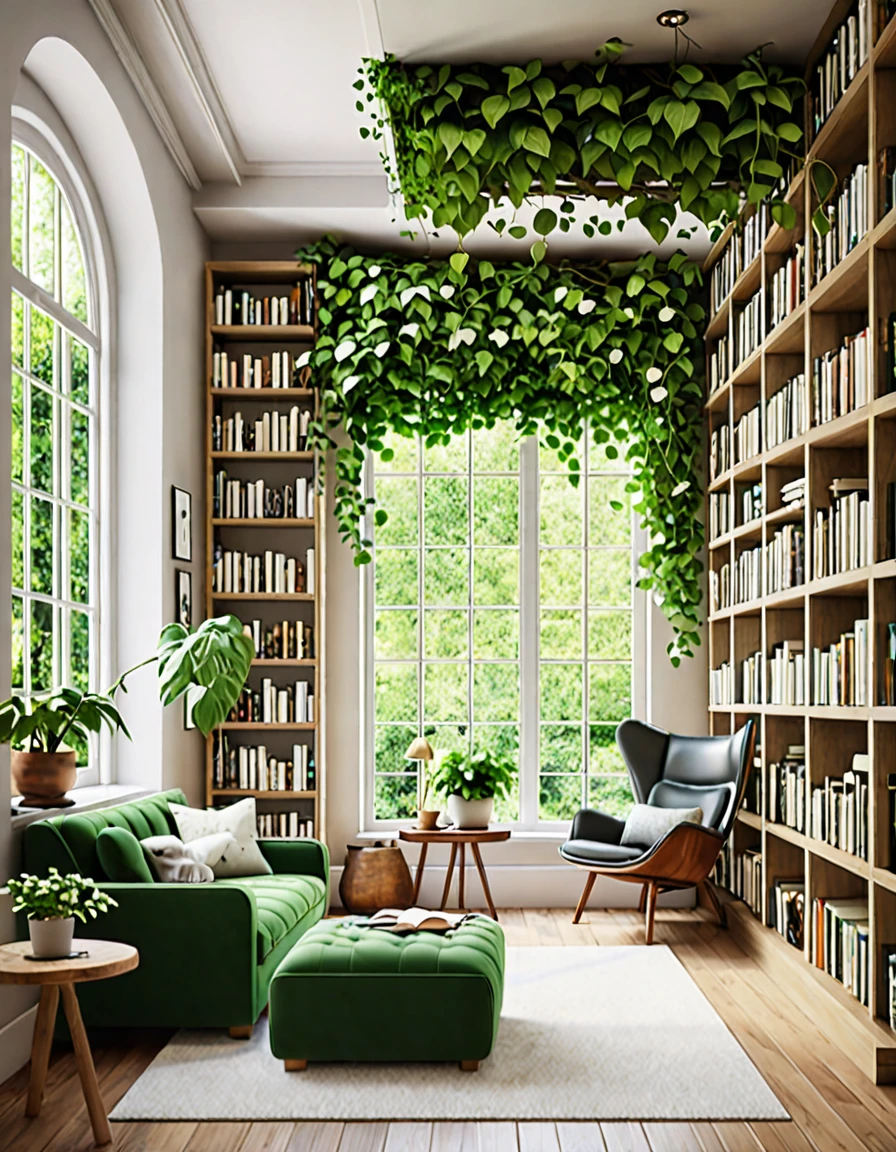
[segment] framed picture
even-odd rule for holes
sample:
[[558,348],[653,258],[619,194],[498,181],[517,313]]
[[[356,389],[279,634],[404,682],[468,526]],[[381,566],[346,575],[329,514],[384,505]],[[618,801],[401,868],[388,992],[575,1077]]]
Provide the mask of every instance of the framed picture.
[[173,536],[172,547],[174,559],[188,561],[192,561],[192,538],[191,497],[190,493],[173,485],[172,490],[172,530]]
[[176,599],[175,621],[189,630],[192,626],[192,576],[189,571],[181,569],[175,569]]

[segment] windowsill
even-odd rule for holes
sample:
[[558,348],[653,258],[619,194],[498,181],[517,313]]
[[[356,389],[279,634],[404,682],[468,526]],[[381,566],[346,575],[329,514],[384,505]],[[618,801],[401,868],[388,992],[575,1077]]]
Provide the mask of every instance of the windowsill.
[[[511,829],[511,838],[514,842],[563,843],[569,838],[568,830],[548,830],[544,831]],[[356,840],[371,841],[389,839],[398,839],[399,827],[376,830],[362,830],[357,833]]]
[[22,828],[33,822],[52,816],[73,814],[90,811],[118,804],[150,794],[150,790],[133,785],[122,785],[104,784],[77,788],[69,794],[76,800],[75,804],[65,808],[41,809],[19,808],[15,800],[12,801],[11,826],[15,829]]

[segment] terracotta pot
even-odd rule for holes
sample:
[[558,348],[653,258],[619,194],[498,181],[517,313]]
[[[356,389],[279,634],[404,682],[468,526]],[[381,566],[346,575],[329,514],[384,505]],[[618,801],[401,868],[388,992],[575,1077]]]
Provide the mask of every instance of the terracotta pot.
[[341,901],[347,911],[354,914],[367,915],[387,907],[406,909],[412,905],[413,885],[408,865],[396,841],[378,841],[368,845],[349,845],[339,889]]
[[58,917],[43,919],[33,918],[28,921],[30,939],[34,956],[49,959],[57,959],[69,956],[72,951],[72,945],[74,930],[74,917]]
[[75,751],[49,753],[45,752],[29,752],[12,750],[10,760],[12,781],[22,798],[20,805],[27,807],[43,807],[66,806],[65,793],[74,786],[77,778],[76,755]]
[[487,827],[493,813],[494,803],[494,797],[472,800],[468,800],[457,794],[451,794],[447,798],[448,811],[454,827],[465,830],[483,829]]
[[436,830],[438,819],[440,815],[440,810],[421,810],[418,810],[418,819],[417,828],[420,830]]

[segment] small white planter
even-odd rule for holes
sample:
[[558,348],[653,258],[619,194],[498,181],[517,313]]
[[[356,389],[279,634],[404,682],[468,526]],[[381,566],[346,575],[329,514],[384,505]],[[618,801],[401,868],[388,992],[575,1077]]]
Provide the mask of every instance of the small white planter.
[[34,956],[49,959],[65,957],[71,953],[74,930],[74,917],[41,919],[33,918],[28,921],[30,939]]
[[487,828],[493,812],[494,804],[494,797],[475,800],[467,800],[458,794],[448,795],[447,802],[448,812],[454,826],[459,829],[470,830]]

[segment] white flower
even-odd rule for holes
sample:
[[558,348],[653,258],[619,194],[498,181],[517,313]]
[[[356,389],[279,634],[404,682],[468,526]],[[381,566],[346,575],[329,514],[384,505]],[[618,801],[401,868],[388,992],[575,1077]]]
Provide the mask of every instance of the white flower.
[[361,377],[357,375],[351,375],[344,380],[342,384],[343,394],[347,393],[359,383]]
[[675,317],[675,310],[666,305],[658,314],[658,319],[662,322],[669,322]]
[[621,362],[623,358],[623,352],[620,348],[615,348],[610,351],[608,359],[611,364],[617,364]]
[[381,271],[381,267],[377,265],[371,265],[368,270],[368,275],[372,278],[378,276]]
[[596,306],[596,301],[589,299],[584,299],[577,305],[577,310],[580,315],[588,315]]
[[508,343],[510,338],[507,333],[499,329],[495,329],[488,335],[488,339],[494,342],[498,348],[503,348]]
[[655,366],[651,366],[646,373],[646,379],[648,383],[653,384],[661,380],[663,375],[662,370]]
[[554,295],[555,304],[562,301],[568,293],[568,288],[564,286],[560,286],[555,290]]
[[334,357],[337,362],[341,362],[349,357],[356,350],[356,343],[352,340],[345,340],[337,346],[334,353]]
[[452,298],[455,293],[455,288],[451,285],[445,284],[439,288],[439,293],[444,299],[448,300]]
[[377,284],[370,284],[363,288],[360,295],[360,303],[362,306],[375,297],[378,290]]
[[406,334],[411,336],[415,336],[419,330],[419,323],[411,322],[402,326],[398,334],[400,336]]
[[454,350],[462,343],[472,345],[476,338],[476,330],[464,327],[459,329],[450,336],[448,346],[448,350]]
[[657,403],[668,397],[668,390],[662,386],[657,386],[650,390],[650,399]]
[[388,350],[392,341],[386,340],[375,346],[374,351],[375,355],[379,358],[382,358]]
[[690,481],[686,480],[677,484],[671,493],[672,497],[678,496],[687,490],[690,486]]

